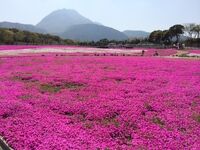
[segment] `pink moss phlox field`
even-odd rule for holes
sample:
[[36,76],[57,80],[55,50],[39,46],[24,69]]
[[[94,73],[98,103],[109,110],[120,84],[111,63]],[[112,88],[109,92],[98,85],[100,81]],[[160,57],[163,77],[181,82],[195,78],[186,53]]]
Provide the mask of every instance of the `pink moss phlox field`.
[[24,57],[0,58],[0,135],[7,141],[10,146],[16,150],[47,150],[79,149],[84,150],[88,149],[95,150],[141,149],[158,150],[164,149],[177,150],[196,150],[200,149],[200,60],[148,58],[120,57],[88,57],[78,56],[74,57],[70,56],[61,57],[51,56],[37,56],[35,57]]

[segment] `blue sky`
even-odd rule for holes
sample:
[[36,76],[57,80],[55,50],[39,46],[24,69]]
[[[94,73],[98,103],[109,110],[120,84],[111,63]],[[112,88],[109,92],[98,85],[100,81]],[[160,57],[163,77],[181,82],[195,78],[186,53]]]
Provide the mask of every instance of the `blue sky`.
[[7,21],[34,24],[38,23],[42,18],[51,12],[55,10],[64,8],[71,9],[75,9],[84,16],[94,21],[96,21],[108,26],[112,27],[121,31],[128,29],[137,30],[142,30],[151,31],[157,29],[167,29],[168,27],[178,23],[200,23],[200,0],[0,0],[0,21]]

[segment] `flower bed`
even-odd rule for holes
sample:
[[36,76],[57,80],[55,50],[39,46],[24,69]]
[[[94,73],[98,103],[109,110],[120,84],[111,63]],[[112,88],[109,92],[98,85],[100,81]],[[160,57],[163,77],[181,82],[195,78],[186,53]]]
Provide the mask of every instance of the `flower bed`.
[[117,57],[104,57],[62,56],[64,57],[47,55],[48,56],[21,57],[0,58],[0,134],[8,143],[13,148],[17,150],[22,150],[38,149],[42,150],[51,149],[98,149],[102,150],[133,149],[200,149],[199,137],[200,133],[200,61],[196,60],[172,59],[151,58]]

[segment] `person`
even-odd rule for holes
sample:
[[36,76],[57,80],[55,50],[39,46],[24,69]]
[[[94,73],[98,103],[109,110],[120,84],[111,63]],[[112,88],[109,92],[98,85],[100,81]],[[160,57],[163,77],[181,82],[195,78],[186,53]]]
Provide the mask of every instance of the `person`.
[[180,43],[177,43],[177,48],[179,51],[180,47]]
[[141,56],[144,56],[145,51],[143,49],[142,52]]
[[183,44],[185,43],[181,44],[181,49],[184,50],[185,48],[185,44]]
[[158,56],[159,55],[157,51],[155,51],[154,56]]

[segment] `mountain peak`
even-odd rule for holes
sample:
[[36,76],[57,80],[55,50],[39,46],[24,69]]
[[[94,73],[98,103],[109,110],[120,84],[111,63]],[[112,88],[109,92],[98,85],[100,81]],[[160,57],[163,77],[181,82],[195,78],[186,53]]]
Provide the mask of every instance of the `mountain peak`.
[[61,8],[63,9],[59,9],[52,12],[51,14],[60,13],[64,14],[65,13],[74,13],[79,14],[76,10],[72,9],[71,9]]
[[65,9],[60,9],[53,12],[46,16],[41,22],[37,24],[37,27],[44,29],[45,29],[50,33],[54,34],[61,33],[65,31],[70,27],[74,25],[81,24],[93,23],[92,21],[84,17],[76,11],[72,9],[67,9],[63,8]]

